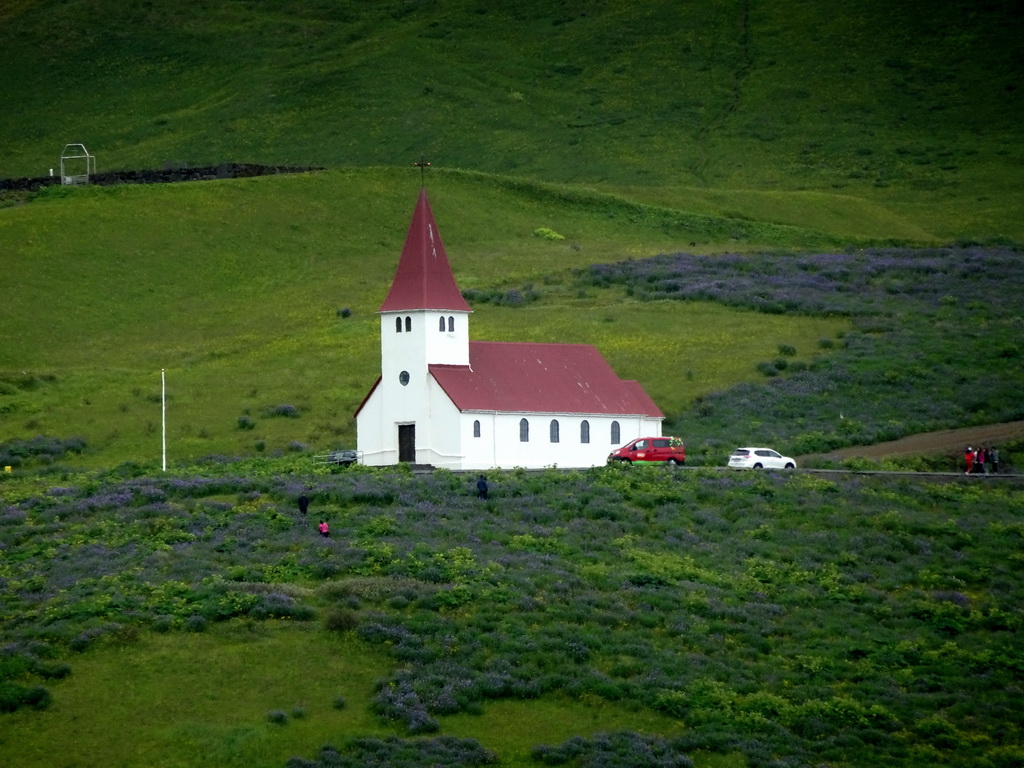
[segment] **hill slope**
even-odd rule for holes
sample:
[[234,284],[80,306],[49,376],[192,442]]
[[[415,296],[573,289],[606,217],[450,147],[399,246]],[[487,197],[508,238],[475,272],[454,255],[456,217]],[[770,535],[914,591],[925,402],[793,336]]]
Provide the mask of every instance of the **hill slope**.
[[[625,4],[528,0],[508,8],[471,0],[371,3],[267,2],[73,0],[61,4],[24,0],[0,11],[0,48],[5,76],[0,88],[1,177],[45,175],[68,142],[83,142],[97,157],[101,170],[237,162],[301,165],[406,165],[424,154],[436,165],[570,182],[663,191],[754,190],[782,197],[783,215],[799,216],[807,202],[780,193],[814,189],[875,200],[916,220],[936,238],[1024,236],[1020,230],[1021,90],[1024,26],[1010,1],[888,4],[875,0],[837,8],[830,4],[725,0],[713,4],[659,0]],[[743,199],[724,202],[745,212]]]

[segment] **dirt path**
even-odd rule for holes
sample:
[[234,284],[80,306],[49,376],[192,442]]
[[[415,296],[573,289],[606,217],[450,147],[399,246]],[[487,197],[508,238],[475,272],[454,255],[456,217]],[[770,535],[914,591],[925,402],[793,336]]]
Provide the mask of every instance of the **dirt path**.
[[857,457],[876,459],[894,456],[937,454],[961,455],[967,446],[980,446],[999,447],[1006,442],[1024,439],[1024,420],[1006,423],[980,426],[913,435],[894,441],[867,446],[856,446],[828,452],[828,456],[842,459]]

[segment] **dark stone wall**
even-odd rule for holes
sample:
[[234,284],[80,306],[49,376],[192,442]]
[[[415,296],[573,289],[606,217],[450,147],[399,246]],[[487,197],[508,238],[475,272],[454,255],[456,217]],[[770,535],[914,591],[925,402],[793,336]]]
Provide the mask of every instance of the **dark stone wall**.
[[[228,163],[215,166],[175,168],[160,170],[114,171],[91,174],[89,184],[101,185],[166,183],[261,176],[285,173],[297,173],[320,170],[322,167],[304,167],[272,166],[249,164]],[[60,185],[60,176],[50,177],[7,179],[0,179],[0,191],[11,190],[35,191],[45,186]]]

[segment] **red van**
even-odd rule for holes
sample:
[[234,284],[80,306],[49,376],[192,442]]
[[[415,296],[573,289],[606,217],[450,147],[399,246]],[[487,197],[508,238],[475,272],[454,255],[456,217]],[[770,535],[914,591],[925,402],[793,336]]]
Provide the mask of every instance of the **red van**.
[[681,465],[685,463],[685,448],[682,438],[670,436],[648,437],[639,438],[628,443],[609,454],[607,461],[611,463],[616,461],[631,464],[658,464]]

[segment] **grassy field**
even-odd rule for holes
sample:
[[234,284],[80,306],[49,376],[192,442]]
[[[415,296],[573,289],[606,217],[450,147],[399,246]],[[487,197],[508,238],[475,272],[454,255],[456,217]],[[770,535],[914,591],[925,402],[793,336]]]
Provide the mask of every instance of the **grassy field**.
[[0,54],[3,64],[0,177],[44,176],[56,165],[65,143],[82,142],[97,156],[100,170],[243,162],[335,167],[406,166],[425,155],[435,166],[652,195],[670,204],[815,227],[830,221],[856,236],[876,233],[849,229],[844,208],[873,208],[892,223],[881,236],[940,238],[1021,237],[1021,90],[1022,23],[1013,3],[952,0],[938,4],[863,2],[846,10],[794,0],[768,4],[737,0],[588,5],[535,0],[500,9],[471,0],[424,3],[402,0],[361,5],[315,2],[149,2],[19,0],[0,11]]
[[[1020,498],[1013,486],[987,483],[679,472],[491,473],[493,499],[483,507],[455,475],[313,468],[310,453],[355,443],[352,413],[379,372],[378,308],[393,275],[426,161],[429,197],[459,286],[472,297],[472,338],[595,343],[621,376],[638,379],[667,414],[666,431],[685,436],[691,465],[719,465],[737,441],[759,440],[798,454],[923,431],[1022,418],[1024,167],[1024,18],[1010,0],[833,4],[786,0],[567,2],[248,0],[10,0],[0,5],[0,453],[15,471],[0,474],[0,765],[261,766],[268,768],[597,765],[619,768],[744,768],[974,765],[1020,767]],[[49,175],[72,142],[86,144],[101,171],[247,163],[325,168],[318,172],[166,185],[10,190],[2,180]],[[294,509],[303,491],[335,532],[327,542]],[[167,374],[169,472],[160,473],[161,371]],[[908,459],[903,467],[955,469],[957,456]],[[1020,445],[1003,446],[1007,466],[1024,463]]]
[[[160,370],[166,370],[170,456],[182,461],[209,454],[250,455],[259,443],[273,453],[298,442],[314,450],[355,444],[353,413],[379,372],[379,326],[375,313],[391,281],[414,201],[416,178],[410,170],[344,171],[177,185],[48,190],[37,202],[1,212],[0,235],[12,245],[0,283],[5,294],[0,370],[9,385],[2,396],[7,439],[45,434],[78,435],[91,445],[85,460],[93,466],[154,457],[161,439]],[[733,245],[749,248],[762,239],[826,244],[840,239],[791,227],[690,216],[670,209],[636,206],[616,197],[443,171],[430,178],[430,197],[458,282],[464,290],[544,289],[542,300],[521,307],[478,305],[472,320],[474,338],[596,343],[621,375],[642,381],[667,411],[678,411],[694,397],[757,376],[754,366],[783,343],[810,352],[821,337],[834,337],[848,325],[842,319],[764,316],[717,307],[628,301],[628,297],[589,299],[567,286],[571,269],[660,249],[689,238],[706,244],[722,230],[738,235]],[[566,240],[551,242],[532,235],[542,225],[563,234]],[[268,416],[279,405],[294,405],[300,419]],[[652,371],[646,361],[653,355],[673,363]],[[256,421],[254,430],[238,429],[241,415]]]
[[[611,467],[582,472],[490,472],[491,499],[480,502],[471,491],[472,481],[443,471],[419,478],[395,469],[312,470],[299,458],[197,464],[165,475],[140,468],[62,476],[58,485],[34,474],[3,478],[0,524],[7,554],[0,569],[4,613],[0,631],[0,756],[10,765],[245,766],[304,768],[431,765],[430,750],[446,750],[445,765],[604,765],[619,768],[844,765],[1012,765],[1019,759],[1020,675],[1020,492],[999,480],[884,478]],[[295,508],[299,492],[313,497],[308,517]],[[327,518],[333,537],[317,536],[314,523]]]
[[[94,766],[98,762],[113,765],[188,766],[202,763],[279,768],[291,757],[348,734],[382,738],[404,736],[404,729],[374,718],[371,708],[374,683],[387,676],[394,664],[382,654],[378,659],[367,644],[325,633],[314,626],[294,627],[241,621],[218,625],[201,634],[144,634],[138,642],[116,650],[85,654],[75,660],[74,674],[61,684],[56,703],[44,712],[23,711],[7,716],[0,753],[10,755],[15,744],[20,765]],[[663,715],[627,708],[613,702],[591,707],[567,697],[554,696],[542,701],[499,701],[479,715],[451,715],[444,718],[444,732],[502,749],[509,765],[527,765],[530,749],[539,742],[559,743],[571,737],[621,729],[670,734],[681,731],[678,722]],[[284,726],[269,722],[267,712],[282,711],[288,716]],[[248,689],[259,694],[239,697],[236,692]],[[124,743],[123,733],[134,733],[130,746]],[[82,712],[98,713],[99,717],[81,717]],[[345,701],[342,709],[334,704],[339,697]]]

